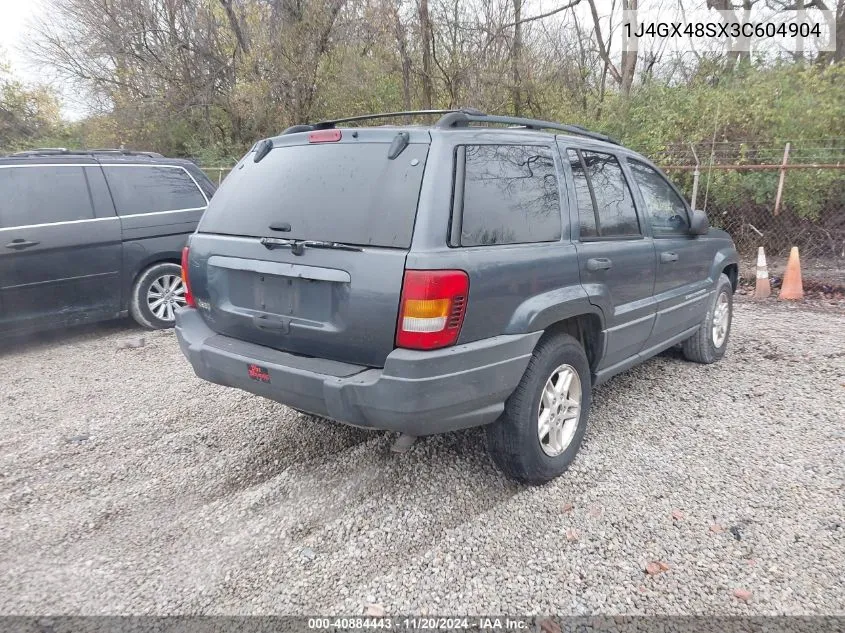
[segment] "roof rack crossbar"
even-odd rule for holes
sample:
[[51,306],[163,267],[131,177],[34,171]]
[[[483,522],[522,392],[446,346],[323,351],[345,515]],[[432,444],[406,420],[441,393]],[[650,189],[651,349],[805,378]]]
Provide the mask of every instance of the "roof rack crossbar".
[[579,125],[560,124],[541,120],[517,117],[477,114],[464,111],[456,111],[446,114],[436,123],[435,127],[443,129],[465,126],[472,122],[485,123],[490,123],[519,126],[535,130],[550,129],[614,144],[620,145],[619,141],[601,133],[593,132]]
[[468,114],[473,114],[482,115],[480,111],[470,108],[463,109],[436,109],[404,111],[381,113],[368,114],[322,121],[310,124],[296,125],[287,128],[282,134],[288,134],[306,131],[328,129],[334,128],[337,124],[363,121],[367,120],[413,116],[436,115],[464,112]]

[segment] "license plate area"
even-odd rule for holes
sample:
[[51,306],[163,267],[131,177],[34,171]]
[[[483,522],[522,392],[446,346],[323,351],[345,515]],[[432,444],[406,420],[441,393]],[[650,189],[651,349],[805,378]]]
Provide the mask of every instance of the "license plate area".
[[229,272],[229,288],[230,300],[233,305],[265,313],[289,316],[321,322],[328,322],[332,314],[332,292],[339,284],[328,281],[298,278],[238,270]]

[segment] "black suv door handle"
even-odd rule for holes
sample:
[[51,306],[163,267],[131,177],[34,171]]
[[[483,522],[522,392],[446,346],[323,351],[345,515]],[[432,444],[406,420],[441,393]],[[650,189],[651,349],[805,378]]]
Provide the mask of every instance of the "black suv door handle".
[[677,253],[671,252],[664,252],[660,254],[660,261],[663,263],[670,263],[678,261],[678,257]]
[[586,266],[589,271],[608,270],[612,268],[612,261],[607,258],[591,258],[587,260]]
[[33,241],[29,241],[19,238],[14,240],[10,243],[6,245],[6,248],[17,250],[21,250],[35,246],[36,246],[41,242]]

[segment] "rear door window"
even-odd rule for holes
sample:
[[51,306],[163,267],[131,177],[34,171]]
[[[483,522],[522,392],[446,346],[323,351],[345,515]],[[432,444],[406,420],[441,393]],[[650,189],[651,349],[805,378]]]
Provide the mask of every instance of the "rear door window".
[[92,219],[94,214],[90,196],[83,168],[78,166],[46,165],[42,166],[16,166],[0,167],[0,228],[4,228]]
[[183,210],[200,209],[206,206],[206,200],[194,181],[182,167],[156,166],[102,165],[118,215],[130,215]]
[[581,228],[581,238],[602,237],[640,237],[641,231],[631,192],[620,165],[616,157],[607,153],[570,149],[567,153],[573,173],[579,212],[579,220]]
[[562,230],[559,189],[556,169],[551,150],[544,146],[522,145],[464,145],[465,164],[460,242],[460,246],[473,246],[558,241]]

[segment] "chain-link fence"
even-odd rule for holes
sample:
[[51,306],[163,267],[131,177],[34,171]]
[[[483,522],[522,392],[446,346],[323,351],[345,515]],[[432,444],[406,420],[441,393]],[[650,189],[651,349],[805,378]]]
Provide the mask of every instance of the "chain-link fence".
[[[741,167],[718,165],[700,179],[697,206],[706,210],[713,225],[729,230],[741,251],[756,251],[757,246],[764,246],[768,252],[775,254],[787,252],[791,246],[797,246],[810,257],[845,257],[845,164],[839,165],[791,165],[782,171],[781,166],[765,166]],[[694,185],[678,173],[693,170],[669,166],[666,170],[687,193]],[[780,173],[785,175],[778,206],[778,188]],[[790,186],[801,190],[792,192]],[[799,169],[810,173],[798,173]]]
[[[707,211],[712,225],[725,229],[732,235],[743,258],[743,273],[752,277],[757,248],[763,245],[768,255],[773,274],[777,275],[791,247],[799,247],[806,278],[840,286],[845,285],[845,137],[830,139],[771,144],[720,141],[697,145],[680,143],[667,146],[663,151],[650,156],[681,188],[695,207]],[[203,167],[212,182],[219,184],[231,170],[231,166]]]
[[743,272],[752,274],[757,247],[764,246],[775,276],[780,272],[792,245],[799,247],[805,278],[829,285],[845,286],[845,139],[829,139],[822,141],[806,141],[763,146],[748,142],[723,142],[697,146],[680,144],[670,147],[654,158],[685,192],[690,200],[695,194],[695,207],[706,210],[712,224],[725,229],[732,235],[743,258]]

